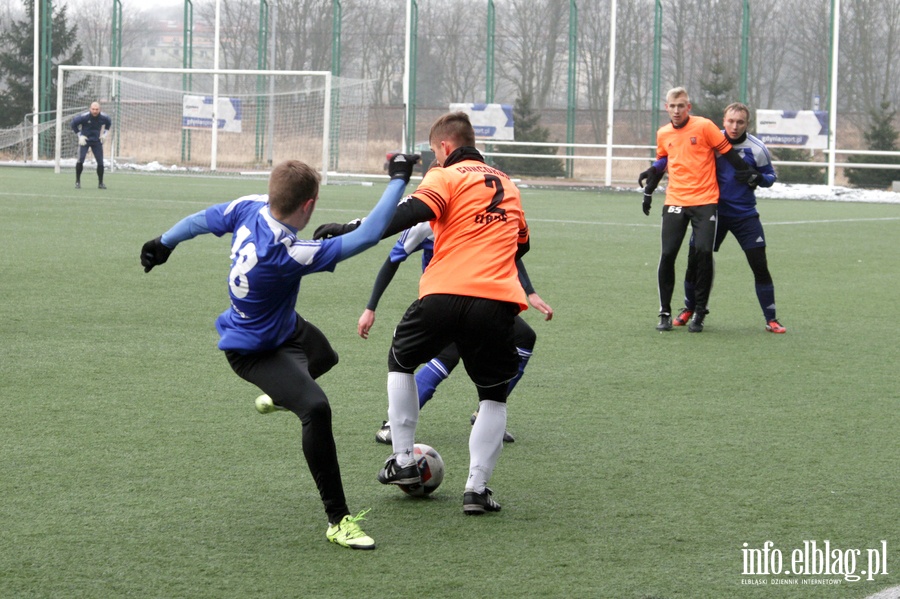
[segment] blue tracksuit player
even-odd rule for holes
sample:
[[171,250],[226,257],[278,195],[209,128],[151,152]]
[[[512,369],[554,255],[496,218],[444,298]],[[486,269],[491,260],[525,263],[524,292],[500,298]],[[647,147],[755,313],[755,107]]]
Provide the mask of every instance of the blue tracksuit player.
[[[750,167],[748,171],[737,172],[721,155],[716,160],[716,170],[720,196],[718,203],[718,222],[713,250],[718,250],[728,232],[732,233],[744,252],[755,279],[755,290],[769,332],[781,334],[786,332],[786,328],[778,321],[776,314],[774,284],[767,264],[765,235],[757,209],[755,191],[756,187],[771,187],[777,179],[768,150],[762,141],[747,132],[750,118],[749,108],[741,103],[733,103],[727,107],[724,114],[723,131],[733,147]],[[673,321],[673,326],[684,326],[692,316],[694,309],[694,292],[695,262],[691,251],[685,278],[685,307]]]
[[104,169],[103,143],[112,125],[112,121],[110,117],[101,111],[99,102],[92,102],[89,111],[80,114],[72,120],[71,129],[78,136],[79,150],[78,159],[76,163],[76,189],[80,189],[80,179],[84,163],[88,150],[90,149],[97,163],[98,185],[99,189],[107,189],[103,181]]

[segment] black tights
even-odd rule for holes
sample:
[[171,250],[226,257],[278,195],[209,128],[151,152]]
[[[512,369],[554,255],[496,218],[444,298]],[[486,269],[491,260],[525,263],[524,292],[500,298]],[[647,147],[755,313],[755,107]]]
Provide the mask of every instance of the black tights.
[[[104,168],[102,160],[97,163],[97,171],[98,179],[99,183],[103,183]],[[83,171],[84,162],[77,162],[75,167],[76,175],[76,181],[80,182],[81,175]]]
[[346,503],[332,430],[332,415],[328,399],[315,379],[329,370],[338,362],[338,357],[321,331],[300,317],[297,330],[292,338],[274,350],[250,354],[241,354],[230,350],[225,354],[233,370],[242,378],[254,384],[271,397],[274,403],[295,413],[302,423],[302,450],[324,505],[330,523],[334,524],[350,513]]

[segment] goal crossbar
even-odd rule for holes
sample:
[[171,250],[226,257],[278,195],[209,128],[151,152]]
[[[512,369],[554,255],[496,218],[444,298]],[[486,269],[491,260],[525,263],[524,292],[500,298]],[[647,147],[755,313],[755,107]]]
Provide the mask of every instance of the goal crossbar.
[[[327,184],[327,175],[331,145],[331,107],[332,75],[331,71],[301,71],[265,70],[181,68],[113,67],[107,66],[68,65],[59,65],[58,70],[57,93],[57,111],[55,141],[55,173],[60,173],[61,155],[62,147],[63,103],[65,87],[65,73],[78,71],[119,74],[136,73],[155,73],[175,75],[212,75],[216,81],[218,76],[237,75],[262,76],[321,76],[324,81],[324,97],[323,116],[324,122],[322,138],[322,158],[321,181],[323,185]],[[215,124],[217,119],[218,103],[218,86],[214,84],[212,105],[213,115],[213,126],[211,127],[212,145],[210,160],[210,170],[217,171],[217,146],[218,128]]]

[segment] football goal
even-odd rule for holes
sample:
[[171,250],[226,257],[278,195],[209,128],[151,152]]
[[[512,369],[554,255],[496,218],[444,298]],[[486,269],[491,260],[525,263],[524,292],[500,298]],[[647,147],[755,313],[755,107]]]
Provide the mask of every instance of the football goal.
[[58,77],[55,146],[55,171],[77,156],[77,139],[70,129],[71,118],[79,112],[88,110],[92,101],[100,102],[102,111],[112,117],[113,125],[104,153],[108,168],[208,172],[263,172],[284,159],[300,159],[321,171],[324,184],[329,170],[356,170],[366,163],[368,128],[368,81],[335,77],[330,72],[190,69],[165,69],[60,65]]

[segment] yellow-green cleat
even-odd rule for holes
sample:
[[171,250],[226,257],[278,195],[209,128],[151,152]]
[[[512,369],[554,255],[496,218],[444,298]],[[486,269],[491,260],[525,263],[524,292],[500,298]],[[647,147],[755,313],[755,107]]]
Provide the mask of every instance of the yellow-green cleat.
[[354,516],[349,515],[344,516],[338,524],[334,525],[330,524],[326,532],[326,536],[330,542],[352,549],[371,550],[376,548],[375,541],[364,532],[360,527],[358,522],[365,520],[364,515],[370,510],[365,510]]
[[268,395],[264,394],[256,398],[255,405],[257,411],[262,414],[266,414],[278,411],[283,411],[287,409],[277,405],[276,405]]

